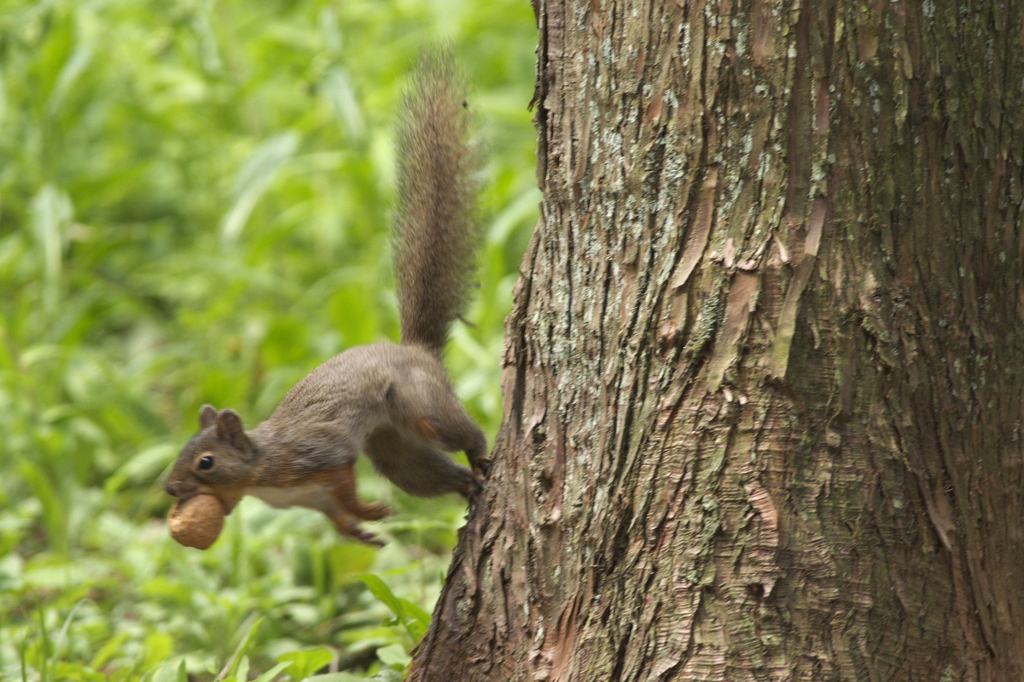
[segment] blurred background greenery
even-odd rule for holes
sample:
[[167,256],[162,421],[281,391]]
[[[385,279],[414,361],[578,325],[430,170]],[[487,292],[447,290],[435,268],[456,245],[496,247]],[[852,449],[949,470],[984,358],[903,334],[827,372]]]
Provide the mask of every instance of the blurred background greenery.
[[527,0],[0,0],[0,680],[69,680],[302,679],[323,669],[346,671],[320,679],[397,679],[433,607],[466,506],[458,499],[418,500],[399,493],[366,468],[360,482],[364,496],[392,504],[396,514],[369,527],[389,543],[380,551],[342,539],[314,511],[274,511],[251,499],[239,506],[216,545],[206,552],[182,548],[169,539],[162,520],[172,500],[161,491],[162,479],[179,448],[195,430],[199,405],[234,406],[250,425],[267,416],[289,387],[322,360],[352,345],[398,336],[386,227],[393,191],[395,106],[422,45],[451,41],[471,84],[470,102],[489,161],[485,170],[486,240],[470,327],[458,325],[447,357],[460,395],[493,439],[500,417],[499,370],[502,329],[520,259],[536,219],[535,146],[529,111],[537,33]]

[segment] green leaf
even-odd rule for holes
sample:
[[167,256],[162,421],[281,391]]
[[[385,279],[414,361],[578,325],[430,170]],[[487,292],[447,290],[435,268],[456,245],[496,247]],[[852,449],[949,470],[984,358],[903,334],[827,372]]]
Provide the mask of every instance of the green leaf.
[[354,142],[362,141],[365,133],[365,126],[363,114],[350,77],[346,71],[338,66],[328,70],[324,78],[322,88],[324,95],[328,100],[337,119],[343,126],[349,138]]
[[371,574],[364,574],[356,577],[362,581],[376,598],[388,607],[399,621],[403,621],[405,617],[405,612],[400,600],[396,597],[388,586],[378,576]]
[[403,611],[408,619],[416,621],[426,626],[429,626],[431,616],[427,611],[417,604],[401,597],[400,602],[403,608]]
[[83,599],[78,601],[71,610],[65,619],[53,649],[51,662],[48,667],[55,671],[60,660],[60,655],[66,641],[69,628],[78,610],[87,600]]
[[55,116],[61,109],[68,92],[79,78],[93,57],[93,35],[95,31],[95,19],[91,13],[82,8],[75,14],[77,39],[74,49],[63,66],[46,104],[46,111],[49,116]]
[[306,678],[306,682],[400,682],[402,678],[401,673],[390,669],[386,669],[370,676],[366,676],[358,675],[346,672],[330,673]]
[[40,259],[45,275],[44,302],[48,308],[54,307],[58,299],[62,268],[62,257],[64,246],[64,234],[73,214],[73,208],[68,193],[51,184],[47,184],[33,197],[31,205],[33,231],[36,239],[40,254]]
[[[227,676],[235,676],[238,672],[240,666],[244,657],[254,642],[257,631],[264,621],[266,617],[260,617],[254,622],[240,642],[222,673],[217,679],[222,679]],[[248,666],[247,660],[245,665]]]
[[249,673],[251,666],[249,657],[247,655],[243,655],[240,659],[237,668],[236,674],[231,678],[232,682],[249,682]]
[[253,682],[270,682],[280,673],[291,665],[291,663],[286,662],[284,663],[279,663],[265,673],[256,678]]
[[406,599],[397,597],[386,584],[377,576],[370,574],[365,574],[357,577],[367,586],[377,599],[385,604],[392,611],[398,624],[405,628],[415,644],[424,636],[429,626],[430,615],[421,607]]
[[384,665],[396,670],[405,670],[411,661],[411,658],[402,645],[396,643],[377,649],[376,653],[377,657]]
[[257,202],[271,184],[283,164],[292,157],[298,145],[299,137],[295,131],[287,131],[269,139],[258,148],[241,169],[236,180],[236,198],[233,206],[221,223],[221,237],[224,244],[234,243],[240,235],[249,216]]
[[66,547],[66,530],[65,509],[62,500],[42,469],[26,458],[22,458],[19,464],[19,473],[34,495],[42,503],[44,516],[51,543],[60,551],[64,551]]
[[338,543],[325,548],[326,557],[335,582],[334,589],[338,588],[345,584],[349,584],[357,575],[370,570],[377,555],[377,549],[366,545],[349,543]]
[[286,673],[296,680],[302,680],[329,664],[334,658],[334,654],[327,649],[320,648],[307,650],[297,651],[279,655],[277,661],[290,664]]

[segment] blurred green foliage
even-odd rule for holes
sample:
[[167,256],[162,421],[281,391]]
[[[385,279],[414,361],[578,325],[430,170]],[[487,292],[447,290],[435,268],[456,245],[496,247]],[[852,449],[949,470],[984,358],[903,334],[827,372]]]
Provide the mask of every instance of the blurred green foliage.
[[[94,0],[0,0],[0,679],[63,680],[302,679],[324,667],[397,680],[435,599],[466,507],[460,500],[418,500],[402,495],[368,471],[360,482],[367,498],[387,500],[397,513],[372,527],[390,542],[381,551],[343,540],[315,512],[271,510],[257,501],[242,502],[216,545],[205,553],[180,547],[168,538],[162,521],[171,501],[160,489],[167,467],[195,427],[197,410],[204,402],[237,408],[250,425],[267,416],[289,387],[318,363],[349,346],[398,336],[386,225],[393,184],[392,135],[396,103],[422,46],[450,40],[472,85],[470,101],[489,160],[484,177],[487,233],[471,327],[457,326],[448,358],[461,397],[493,438],[500,416],[499,374],[502,328],[519,262],[536,217],[533,132],[529,114],[536,36],[531,9],[525,0]],[[357,679],[340,672],[321,679]]]

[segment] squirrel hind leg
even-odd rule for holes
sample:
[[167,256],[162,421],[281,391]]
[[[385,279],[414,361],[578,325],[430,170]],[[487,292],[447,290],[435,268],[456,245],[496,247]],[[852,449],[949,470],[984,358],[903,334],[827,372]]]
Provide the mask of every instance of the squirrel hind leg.
[[[470,490],[478,490],[487,476],[490,466],[490,460],[487,456],[487,440],[481,428],[465,411],[460,404],[456,410],[449,410],[443,419],[426,417],[415,420],[416,427],[425,438],[439,443],[448,451],[464,451],[472,469],[473,483]],[[467,493],[466,498],[474,496]]]
[[371,435],[366,444],[366,454],[377,471],[406,493],[421,497],[434,497],[453,492],[468,496],[473,487],[473,475],[470,470],[454,461],[443,451],[403,437],[396,429],[382,428]]

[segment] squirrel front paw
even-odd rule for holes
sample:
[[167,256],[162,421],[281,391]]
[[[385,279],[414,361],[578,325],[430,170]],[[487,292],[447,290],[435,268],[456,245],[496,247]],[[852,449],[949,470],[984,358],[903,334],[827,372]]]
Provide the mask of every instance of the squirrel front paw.
[[369,532],[364,530],[353,520],[346,518],[331,517],[331,519],[340,533],[345,536],[372,546],[383,547],[385,543]]

